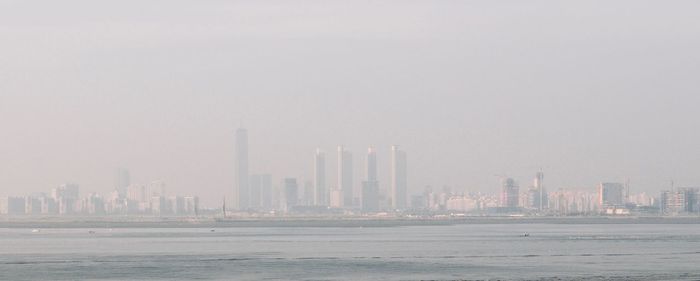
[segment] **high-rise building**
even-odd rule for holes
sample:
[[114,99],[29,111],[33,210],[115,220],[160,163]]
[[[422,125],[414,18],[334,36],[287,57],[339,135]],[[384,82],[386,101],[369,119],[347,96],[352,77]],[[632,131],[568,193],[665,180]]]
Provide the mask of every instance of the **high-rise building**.
[[26,212],[26,199],[23,197],[2,197],[0,200],[0,214],[13,215],[24,215]]
[[118,193],[122,197],[126,198],[128,190],[128,188],[131,184],[131,182],[130,173],[128,169],[122,168],[118,168],[115,172],[115,179],[114,188]]
[[544,175],[541,171],[536,174],[533,184],[532,188],[528,192],[527,196],[528,207],[533,209],[542,210],[546,209],[548,206],[548,197],[547,192],[544,186]]
[[317,149],[314,160],[314,204],[318,206],[324,206],[328,205],[328,194],[326,184],[326,170],[325,153],[318,149]]
[[375,150],[371,147],[368,148],[366,167],[366,180],[369,181],[378,181],[377,162],[377,155]]
[[391,148],[391,205],[393,209],[405,209],[407,206],[407,157],[405,152],[399,149],[398,145],[393,145]]
[[506,178],[502,180],[501,194],[500,199],[500,203],[501,207],[512,208],[517,208],[519,203],[519,187],[513,178]]
[[149,197],[147,191],[146,186],[142,185],[131,185],[126,189],[128,190],[127,195],[127,199],[131,201],[142,202],[146,202]]
[[377,160],[376,153],[373,148],[370,147],[368,150],[366,166],[366,179],[363,183],[361,193],[361,201],[362,211],[367,212],[374,212],[378,211],[379,207],[379,185],[377,177]]
[[342,197],[343,207],[352,207],[353,199],[354,195],[353,190],[353,167],[352,156],[351,152],[347,151],[343,146],[339,146],[337,150],[338,154],[338,187],[342,192]]
[[240,128],[236,130],[235,159],[235,175],[236,179],[235,194],[235,199],[236,209],[243,210],[250,208],[249,178],[248,155],[248,133],[246,129]]
[[314,186],[313,182],[309,180],[305,180],[303,186],[303,201],[301,205],[308,206],[315,206],[314,202],[315,197]]
[[700,208],[698,205],[698,201],[700,193],[700,188],[692,188],[679,188],[678,189],[662,191],[660,198],[660,209],[661,213],[667,215],[688,214],[700,212]]
[[298,186],[296,178],[285,178],[283,183],[284,189],[284,209],[287,211],[291,211],[293,207],[298,204]]
[[257,208],[261,207],[262,201],[262,175],[250,175],[249,179],[250,201],[250,208]]
[[128,170],[123,168],[120,168],[116,170],[115,179],[115,189],[121,198],[126,198],[127,194],[127,189],[131,184],[130,174]]
[[52,197],[58,204],[59,214],[71,214],[75,212],[75,207],[76,203],[79,199],[79,186],[76,184],[64,184],[60,186],[52,189]]
[[598,187],[598,206],[602,208],[620,206],[625,204],[624,199],[625,189],[625,185],[621,183],[600,183]]
[[260,206],[264,209],[272,209],[273,205],[273,197],[272,176],[269,174],[262,174],[261,177],[261,187],[260,185],[261,190],[260,194],[261,198],[261,202]]

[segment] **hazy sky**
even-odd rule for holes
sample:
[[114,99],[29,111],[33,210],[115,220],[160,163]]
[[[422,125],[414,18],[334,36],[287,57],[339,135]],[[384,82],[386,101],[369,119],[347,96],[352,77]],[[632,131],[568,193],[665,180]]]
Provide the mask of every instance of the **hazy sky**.
[[127,167],[138,184],[162,178],[172,193],[199,194],[207,205],[233,193],[233,131],[242,124],[249,129],[251,173],[268,172],[278,181],[283,177],[312,178],[314,148],[321,147],[328,153],[329,182],[335,182],[335,145],[343,144],[354,153],[358,187],[367,145],[378,148],[382,188],[388,187],[389,145],[400,144],[409,154],[409,189],[415,193],[427,185],[449,185],[458,190],[497,192],[499,174],[510,175],[526,188],[539,167],[545,171],[547,188],[589,188],[598,182],[631,180],[633,191],[655,191],[667,187],[672,179],[685,187],[700,184],[700,1],[279,1],[0,1],[0,195],[22,195],[46,190],[66,181],[80,183],[82,192],[109,192],[113,187],[116,167]]

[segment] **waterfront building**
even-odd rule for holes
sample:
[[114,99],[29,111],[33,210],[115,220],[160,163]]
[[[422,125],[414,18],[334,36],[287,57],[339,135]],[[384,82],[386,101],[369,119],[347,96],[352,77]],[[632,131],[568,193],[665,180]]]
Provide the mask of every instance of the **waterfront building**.
[[391,205],[394,210],[402,210],[407,208],[407,157],[405,152],[396,145],[391,146]]
[[261,200],[260,207],[266,210],[273,209],[273,192],[272,179],[272,175],[268,174],[261,174],[260,177],[260,196]]
[[249,207],[253,209],[259,209],[262,205],[262,175],[254,174],[255,175],[250,175],[249,180],[250,199],[250,203]]
[[284,198],[284,210],[288,212],[292,210],[296,206],[298,205],[298,188],[297,179],[293,178],[285,178],[283,182]]
[[625,185],[621,183],[600,183],[598,186],[598,204],[601,210],[606,208],[623,206],[626,202],[625,201]]
[[116,171],[115,175],[115,179],[114,188],[117,192],[118,193],[120,198],[126,198],[127,194],[127,189],[131,184],[131,179],[129,170],[122,168],[118,168]]
[[234,190],[236,209],[245,210],[250,207],[249,175],[248,140],[248,133],[246,129],[240,128],[235,133],[236,144],[235,142],[235,175],[236,181]]
[[513,178],[506,178],[502,180],[501,185],[500,202],[500,206],[506,208],[517,208],[519,203],[519,187]]
[[26,212],[26,208],[25,206],[26,202],[26,198],[22,197],[2,197],[0,200],[0,214],[11,215],[24,215]]
[[375,212],[379,210],[379,187],[377,165],[377,155],[375,150],[371,146],[368,150],[366,162],[366,180],[362,182],[361,199],[361,208],[363,212]]
[[351,152],[347,151],[343,146],[338,146],[337,150],[338,158],[338,187],[342,192],[342,206],[348,208],[353,207],[353,199],[354,195],[353,188],[353,163],[352,156]]
[[662,191],[659,200],[661,213],[665,215],[670,215],[689,214],[700,213],[700,208],[698,205],[698,201],[700,194],[700,188],[693,188],[690,187],[686,188],[681,188],[670,190]]
[[328,195],[326,183],[326,166],[325,153],[318,149],[317,149],[315,154],[314,161],[314,204],[318,206],[324,206],[328,205]]
[[528,207],[532,209],[536,209],[537,210],[542,211],[548,207],[548,197],[547,192],[544,186],[544,175],[541,171],[537,173],[533,182],[533,186],[528,190],[527,197]]

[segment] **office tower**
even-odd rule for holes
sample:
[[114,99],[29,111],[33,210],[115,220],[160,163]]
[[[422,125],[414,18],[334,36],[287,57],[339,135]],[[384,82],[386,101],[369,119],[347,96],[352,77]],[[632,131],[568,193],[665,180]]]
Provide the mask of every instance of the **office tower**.
[[199,198],[196,196],[187,196],[183,198],[184,202],[184,215],[186,215],[193,216],[191,215],[197,216],[199,212]]
[[337,150],[338,154],[338,187],[342,193],[342,197],[343,207],[352,207],[353,197],[353,177],[352,156],[351,152],[347,151],[340,145]]
[[79,186],[76,184],[64,184],[52,189],[52,198],[56,199],[57,200],[61,198],[74,199],[78,199],[79,197]]
[[506,178],[502,180],[502,186],[500,199],[501,207],[512,208],[517,208],[519,201],[519,187],[513,178]]
[[544,186],[544,175],[541,171],[536,174],[533,184],[532,188],[529,190],[527,199],[529,208],[540,210],[540,211],[546,209],[548,205],[548,197],[547,192]]
[[59,214],[70,214],[74,213],[75,209],[75,204],[79,199],[79,186],[76,184],[64,184],[60,186],[52,189],[52,197],[58,204]]
[[54,199],[50,197],[45,196],[40,198],[41,202],[41,214],[47,214],[51,215],[58,214],[58,205]]
[[297,205],[298,197],[298,186],[296,178],[285,178],[283,183],[284,189],[283,188],[284,194],[284,209],[287,211],[292,211],[293,207]]
[[103,215],[106,213],[105,208],[104,200],[97,194],[96,193],[92,193],[88,195],[87,200],[87,213],[93,215]]
[[26,197],[25,204],[25,213],[28,214],[41,214],[41,201],[39,197],[35,196],[28,196],[30,197]]
[[303,189],[303,201],[305,202],[302,202],[304,206],[314,206],[315,192],[314,186],[313,182],[309,180],[305,180],[304,182]]
[[250,208],[257,208],[261,207],[262,201],[262,175],[259,175],[251,175],[249,178],[250,201]]
[[22,197],[2,197],[0,200],[0,214],[11,215],[24,215],[26,212],[26,198]]
[[598,206],[602,208],[607,207],[611,207],[620,206],[625,204],[624,199],[624,192],[625,188],[623,183],[600,183],[598,187]]
[[130,174],[128,170],[123,168],[119,168],[116,172],[115,179],[115,189],[118,193],[121,199],[122,198],[126,198],[127,194],[127,189],[131,184]]
[[700,212],[700,209],[698,205],[698,201],[700,192],[700,188],[693,188],[689,187],[687,188],[678,188],[678,189],[662,191],[661,193],[659,205],[661,213],[666,215],[689,214],[695,214]]
[[261,178],[261,187],[260,185],[261,191],[261,200],[260,207],[267,210],[272,209],[273,205],[273,199],[272,176],[269,174],[264,174],[260,176]]
[[328,197],[326,183],[326,170],[325,153],[318,149],[317,149],[314,160],[314,204],[318,206],[324,206],[328,205]]
[[131,185],[126,189],[128,190],[127,195],[127,199],[131,201],[141,202],[145,202],[148,197],[147,195],[148,195],[146,187],[142,185]]
[[377,178],[377,160],[376,153],[373,148],[370,147],[368,150],[366,166],[366,179],[363,183],[362,188],[361,200],[362,212],[374,212],[378,211],[379,207],[379,186]]
[[250,208],[249,179],[248,156],[248,134],[246,129],[240,128],[236,130],[235,159],[235,167],[236,185],[234,195],[235,193],[235,199],[236,209],[243,210]]
[[378,181],[377,170],[377,156],[376,152],[373,147],[369,147],[368,149],[366,167],[366,180],[369,181]]
[[391,199],[392,203],[391,205],[393,209],[405,209],[407,204],[407,160],[406,153],[400,149],[397,145],[391,147],[392,154],[391,167]]

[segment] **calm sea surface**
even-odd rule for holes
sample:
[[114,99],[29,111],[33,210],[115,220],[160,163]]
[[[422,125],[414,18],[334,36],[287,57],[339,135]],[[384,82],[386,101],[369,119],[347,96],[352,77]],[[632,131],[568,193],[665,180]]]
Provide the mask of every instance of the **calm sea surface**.
[[498,225],[420,226],[376,228],[347,228],[275,227],[199,229],[195,228],[170,229],[166,228],[90,229],[41,229],[39,233],[28,229],[0,229],[0,280],[311,280],[459,280],[463,279],[570,280],[700,280],[700,225],[609,225],[502,224]]

